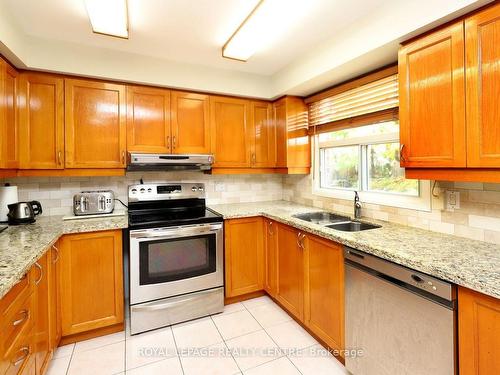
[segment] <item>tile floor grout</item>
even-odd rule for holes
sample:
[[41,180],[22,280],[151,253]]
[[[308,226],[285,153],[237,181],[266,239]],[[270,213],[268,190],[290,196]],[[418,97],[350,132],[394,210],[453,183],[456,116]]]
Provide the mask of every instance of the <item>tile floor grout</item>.
[[[268,329],[295,321],[289,316],[290,319],[273,323],[267,327],[264,327],[257,317],[251,310],[265,305],[272,304],[282,311],[284,310],[270,298],[268,297],[255,305],[246,306],[245,301],[238,302],[243,307],[239,310],[225,313],[224,312],[207,316],[217,331],[222,341],[220,341],[198,348],[199,349],[205,349],[212,346],[223,344],[230,354],[232,359],[239,371],[238,373],[242,374],[286,357],[287,363],[291,364],[298,374],[302,375],[304,374],[286,352],[281,348],[273,337],[269,334]],[[238,362],[229,347],[228,342],[235,339],[261,331],[265,334],[279,351],[279,356],[267,359],[263,358],[265,361],[249,368],[244,370]],[[242,311],[246,311],[252,319],[256,322],[260,329],[232,337],[225,338],[219,328],[214,317],[231,315]],[[156,361],[149,362],[133,368],[127,369],[128,360],[127,349],[128,341],[134,339],[134,336],[128,335],[127,325],[123,331],[124,339],[119,341],[105,344],[98,347],[82,350],[81,353],[124,342],[124,370],[115,374],[126,374],[131,371],[135,370],[160,362],[165,361],[174,357],[163,358]],[[177,360],[180,366],[180,370],[183,375],[186,375],[182,359],[179,352],[178,338],[174,332],[174,327],[187,322],[183,322],[168,327],[173,340],[175,348]],[[67,356],[56,358],[59,359],[70,357],[66,368],[65,375],[71,375],[70,369],[75,356],[77,343],[74,343],[70,353]],[[300,349],[303,350],[309,349],[320,344],[311,336],[317,342]],[[194,322],[203,318],[191,320]],[[129,324],[128,319],[124,323]],[[266,296],[256,297],[261,298]]]

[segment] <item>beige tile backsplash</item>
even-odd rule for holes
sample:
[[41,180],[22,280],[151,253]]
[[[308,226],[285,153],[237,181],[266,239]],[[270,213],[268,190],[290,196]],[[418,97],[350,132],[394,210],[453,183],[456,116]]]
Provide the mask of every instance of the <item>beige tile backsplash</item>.
[[[368,218],[372,218],[454,235],[500,244],[500,184],[453,182],[437,182],[435,193],[439,193],[439,198],[432,197],[432,210],[428,212],[371,204],[363,204],[362,215]],[[285,176],[283,180],[283,199],[294,202],[342,212],[352,215],[353,211],[352,201],[328,198],[313,194],[311,176]],[[460,192],[460,208],[453,211],[446,211],[444,199],[445,190],[454,190]]]
[[[83,190],[113,190],[117,198],[127,203],[127,186],[139,183],[141,176],[145,183],[164,182],[204,182],[206,186],[207,204],[213,204],[278,200],[282,200],[282,176],[276,175],[206,175],[200,172],[148,172],[144,173],[132,172],[123,177],[23,177],[0,180],[2,183],[9,182],[13,185],[18,185],[19,201],[32,200],[38,200],[42,204],[44,215],[72,215],[72,199],[73,195]],[[225,191],[215,191],[215,183],[223,185]],[[122,209],[120,203],[116,202],[115,208]]]
[[[72,211],[72,196],[83,190],[109,189],[114,191],[117,197],[126,202],[128,185],[139,183],[141,176],[145,183],[156,182],[202,182],[206,183],[207,204],[267,201],[283,199],[324,209],[342,212],[352,215],[353,208],[352,201],[322,197],[312,193],[312,182],[310,176],[252,175],[207,175],[197,172],[132,172],[123,177],[26,177],[1,180],[19,186],[19,200],[39,200],[42,204],[45,215],[70,215]],[[438,198],[432,198],[432,210],[428,212],[373,204],[363,204],[362,216],[460,236],[500,244],[500,184],[449,182],[438,182],[436,192],[440,192]],[[444,209],[444,190],[460,190],[461,207],[452,212]],[[216,185],[222,184],[225,191],[216,191]],[[115,207],[120,208],[118,201]]]

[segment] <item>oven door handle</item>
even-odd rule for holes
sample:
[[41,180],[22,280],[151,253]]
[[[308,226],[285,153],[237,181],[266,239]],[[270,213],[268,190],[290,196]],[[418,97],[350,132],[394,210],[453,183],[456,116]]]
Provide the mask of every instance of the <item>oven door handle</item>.
[[177,238],[187,237],[195,235],[202,235],[213,234],[222,231],[222,227],[199,227],[197,228],[173,229],[166,230],[148,231],[130,232],[130,238],[139,239],[150,239],[154,238],[158,239]]

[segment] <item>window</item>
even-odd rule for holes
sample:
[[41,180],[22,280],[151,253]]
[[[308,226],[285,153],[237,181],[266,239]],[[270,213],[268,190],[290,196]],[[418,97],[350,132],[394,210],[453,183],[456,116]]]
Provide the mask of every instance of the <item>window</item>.
[[322,195],[344,199],[352,199],[354,191],[359,191],[362,200],[366,202],[401,207],[430,210],[430,181],[422,181],[405,179],[404,169],[399,167],[399,125],[396,120],[380,123],[324,133],[317,135],[315,140],[316,150],[315,179],[315,193]]

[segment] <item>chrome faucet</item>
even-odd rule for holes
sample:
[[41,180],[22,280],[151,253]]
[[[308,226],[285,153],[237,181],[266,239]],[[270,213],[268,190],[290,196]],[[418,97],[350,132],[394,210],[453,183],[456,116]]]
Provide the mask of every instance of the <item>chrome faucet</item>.
[[361,205],[359,196],[357,191],[355,191],[354,202],[354,217],[357,219],[361,218],[361,211],[362,205]]

